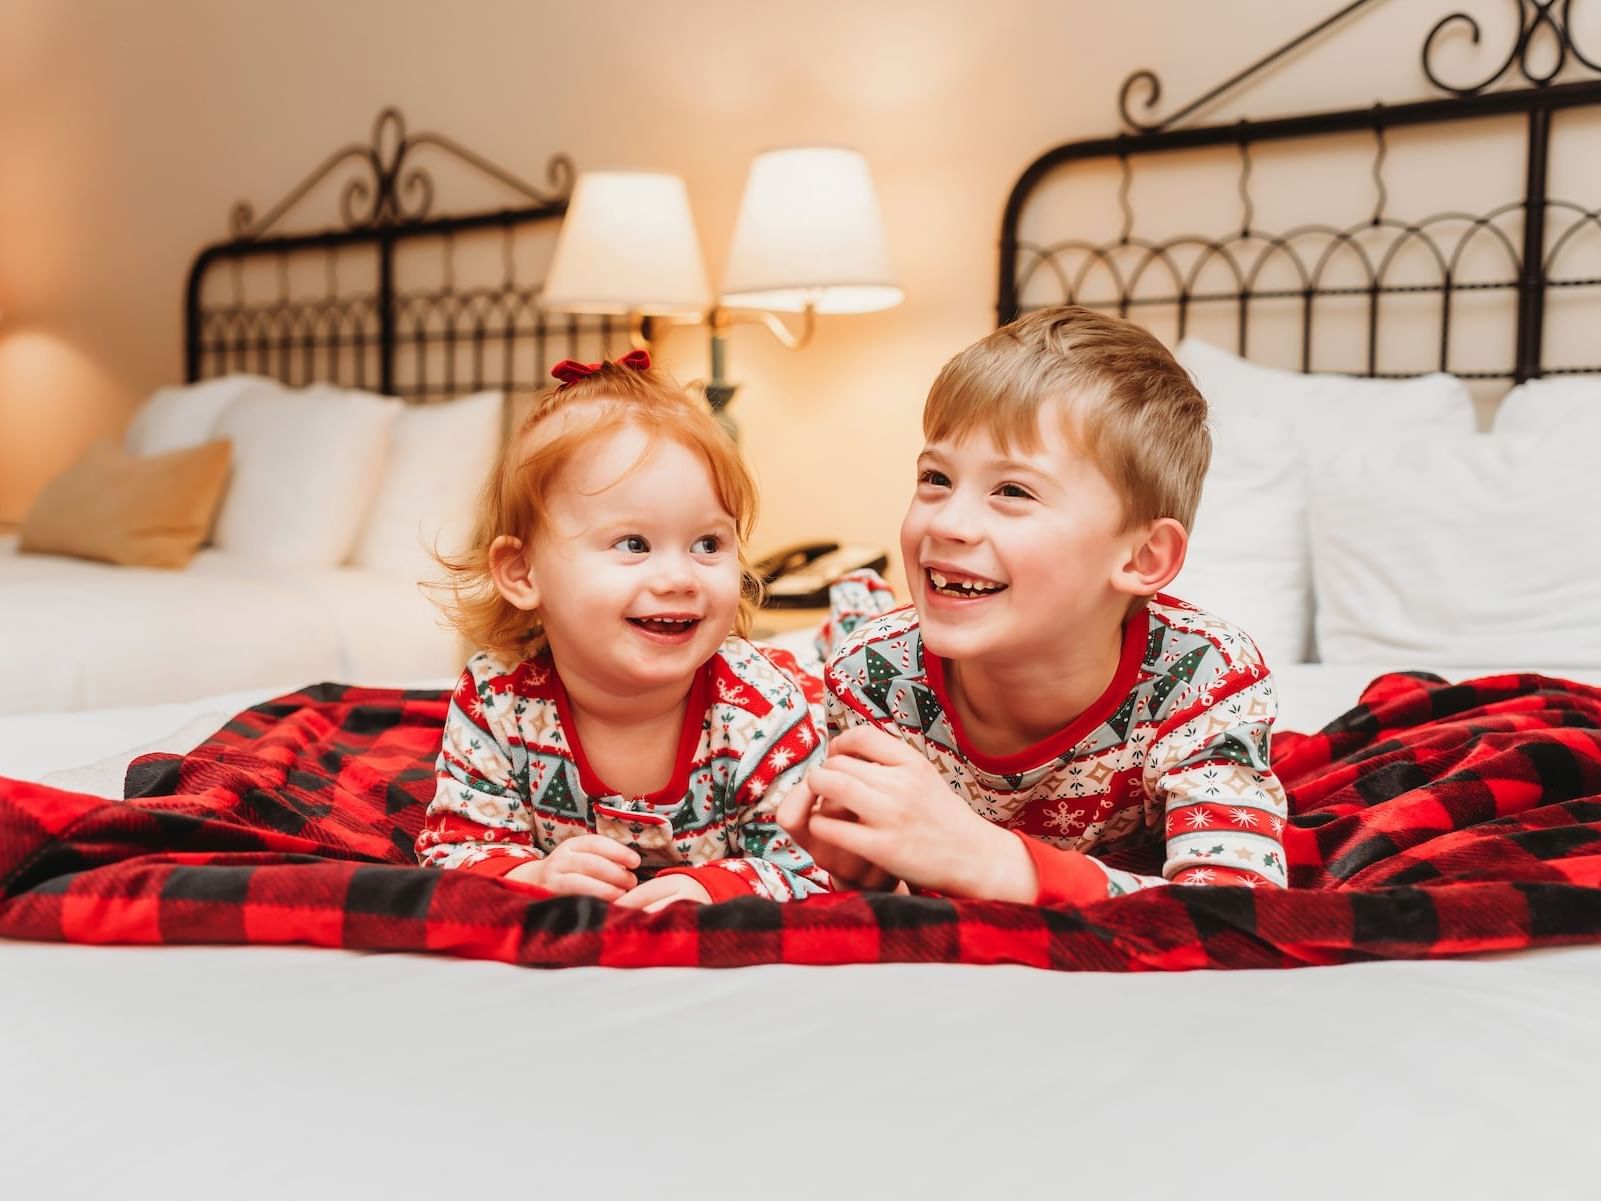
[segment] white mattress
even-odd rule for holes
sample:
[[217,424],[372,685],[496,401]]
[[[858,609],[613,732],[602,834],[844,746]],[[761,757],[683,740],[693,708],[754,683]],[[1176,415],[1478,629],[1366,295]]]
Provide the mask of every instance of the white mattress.
[[267,566],[213,549],[203,550],[186,570],[174,571],[120,567],[65,558],[17,553],[15,537],[0,538],[0,714],[37,713],[182,701],[249,687],[278,691],[319,680],[394,679],[451,673],[464,659],[453,635],[440,627],[437,613],[413,582],[350,567],[289,570]]
[[[529,970],[469,961],[289,948],[99,948],[0,941],[0,1180],[8,1197],[438,1197],[462,1187],[520,1195],[774,1198],[1108,1196],[1209,1198],[1594,1197],[1591,1135],[1601,1117],[1601,947],[1558,949],[1466,961],[1382,963],[1295,971],[1119,975],[947,966],[766,967],[726,971]],[[175,705],[0,721],[0,775],[44,776],[114,795],[134,743],[182,751],[266,689]],[[1372,669],[1307,667],[1280,672],[1286,724],[1313,729],[1351,704]]]

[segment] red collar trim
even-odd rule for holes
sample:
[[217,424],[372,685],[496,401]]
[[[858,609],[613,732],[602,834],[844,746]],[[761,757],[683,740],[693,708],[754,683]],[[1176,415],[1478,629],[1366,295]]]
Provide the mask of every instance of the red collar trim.
[[[687,793],[690,772],[703,729],[710,691],[709,679],[712,661],[708,660],[694,675],[687,697],[673,771],[667,784],[650,794],[628,799],[652,805],[678,804]],[[551,670],[551,688],[560,722],[577,768],[580,786],[589,798],[618,798],[624,795],[603,781],[592,767],[583,748],[572,713],[570,699],[558,672]]]
[[971,764],[992,774],[1008,775],[1021,773],[1063,756],[1081,742],[1085,736],[1101,724],[1127,700],[1138,678],[1147,647],[1150,621],[1148,609],[1143,607],[1125,623],[1119,662],[1111,680],[1099,698],[1061,730],[1034,744],[1007,755],[994,755],[983,752],[974,745],[962,725],[948,688],[942,659],[925,651],[925,669],[929,684],[943,708],[959,750]]

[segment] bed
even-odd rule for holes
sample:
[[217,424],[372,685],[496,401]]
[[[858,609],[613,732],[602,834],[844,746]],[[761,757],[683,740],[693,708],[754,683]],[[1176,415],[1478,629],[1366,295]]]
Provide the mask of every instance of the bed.
[[[463,652],[417,587],[440,574],[427,553],[458,540],[519,396],[538,390],[555,360],[604,354],[618,334],[613,319],[544,314],[537,298],[574,175],[569,159],[553,157],[546,188],[531,185],[441,134],[409,131],[397,109],[380,113],[368,143],[338,149],[277,203],[260,213],[242,202],[232,214],[230,238],[202,249],[191,266],[185,297],[185,384],[159,389],[136,412],[123,444],[139,460],[226,438],[232,443],[231,475],[206,545],[184,569],[126,567],[54,554],[20,554],[15,536],[0,541],[0,714],[53,712],[179,701],[250,687],[292,686],[310,679],[412,680],[454,671]],[[335,224],[298,233],[333,208]]]
[[[1136,973],[897,963],[820,968],[778,963],[727,971],[577,967],[551,973],[440,957],[289,947],[95,947],[0,942],[0,1023],[30,1036],[1,1039],[7,1180],[31,1195],[422,1195],[461,1186],[595,1194],[1008,1196],[1034,1192],[1231,1197],[1594,1195],[1589,1135],[1601,1113],[1601,948],[1579,945],[1451,959],[1392,959],[1291,971]],[[1300,398],[1338,415],[1276,432],[1268,454],[1227,462],[1210,520],[1228,530],[1228,493],[1257,497],[1301,479],[1275,560],[1253,565],[1277,604],[1258,609],[1281,690],[1281,729],[1312,731],[1347,711],[1373,677],[1421,668],[1451,680],[1537,669],[1601,685],[1601,667],[1565,628],[1516,622],[1517,610],[1379,605],[1418,593],[1418,577],[1357,555],[1376,525],[1440,527],[1395,520],[1395,495],[1363,512],[1354,536],[1327,521],[1352,478],[1376,480],[1363,457],[1314,495],[1292,447],[1323,444],[1358,407],[1389,414],[1398,399],[1308,377],[1319,393]],[[184,752],[269,688],[152,708],[0,720],[0,773],[114,799],[135,755]],[[1394,106],[1380,120],[1394,141],[1410,120],[1515,113],[1539,131],[1557,108],[1601,104],[1601,83],[1585,81]],[[1467,500],[1508,479],[1538,483],[1531,462],[1492,446],[1472,470],[1451,466],[1476,432],[1462,427],[1462,394],[1436,380],[1422,429]],[[1019,183],[1003,235],[1001,310],[1101,295],[1045,293],[1074,273],[1029,268],[1062,237],[1037,224],[1021,239],[1013,219],[1047,222]],[[1237,149],[1237,126],[1133,132],[1047,154],[1022,182],[1048,177],[1055,163],[1165,151],[1177,142]],[[1504,339],[1518,349],[1501,382],[1535,383],[1548,373],[1527,324],[1547,293],[1582,291],[1518,273],[1499,304]],[[1265,338],[1250,290],[1208,302],[1189,291],[1171,309],[1211,303],[1240,325],[1235,351],[1302,353],[1301,314],[1323,311],[1298,289],[1288,338]],[[1240,378],[1241,408],[1294,383],[1191,347],[1191,369]],[[1366,109],[1261,126],[1314,139],[1373,120]],[[1223,588],[1232,538],[1220,537],[1189,566],[1195,588]],[[1098,263],[1139,245],[1133,229],[1091,256]],[[1571,405],[1536,394],[1528,420]],[[1357,290],[1359,339],[1377,291]],[[431,1040],[443,1040],[454,1060],[440,1071]],[[1135,311],[1135,296],[1113,294],[1111,308]],[[1579,593],[1564,605],[1601,617]],[[1486,556],[1518,550],[1506,535]],[[464,1031],[495,1030],[479,1047]],[[1429,423],[1459,423],[1448,439]],[[1447,561],[1422,568],[1433,584]],[[1087,221],[1077,206],[1055,220]]]

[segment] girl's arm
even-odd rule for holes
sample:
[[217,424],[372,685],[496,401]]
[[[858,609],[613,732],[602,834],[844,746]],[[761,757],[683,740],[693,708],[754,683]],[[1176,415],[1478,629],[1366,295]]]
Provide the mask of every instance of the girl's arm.
[[791,723],[786,727],[767,723],[739,765],[728,814],[735,829],[732,840],[742,853],[694,867],[667,869],[657,875],[690,874],[708,891],[713,902],[751,895],[779,901],[796,900],[829,890],[829,877],[773,818],[780,801],[822,757],[822,743],[803,705],[796,720],[793,710],[774,709],[772,717]]
[[498,877],[542,856],[533,844],[533,816],[527,797],[528,758],[520,743],[507,733],[502,720],[503,710],[515,707],[516,697],[495,694],[489,686],[496,673],[477,655],[464,671],[451,698],[436,768],[436,791],[415,846],[422,866],[468,870]]

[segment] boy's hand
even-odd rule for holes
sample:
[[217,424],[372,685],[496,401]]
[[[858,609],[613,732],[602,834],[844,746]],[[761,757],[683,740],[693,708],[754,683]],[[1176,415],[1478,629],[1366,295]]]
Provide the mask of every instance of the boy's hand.
[[557,894],[593,896],[606,901],[615,901],[638,884],[632,869],[639,867],[640,857],[632,849],[604,836],[585,834],[565,840],[542,859],[522,864],[506,874],[506,879],[530,883]]
[[809,776],[792,787],[776,811],[775,819],[797,843],[811,855],[815,863],[829,873],[837,890],[872,891],[891,891],[905,886],[896,877],[859,855],[847,852],[815,835],[811,827],[812,820],[820,815],[854,822],[855,816],[838,804],[818,796],[811,786]]
[[712,899],[708,891],[692,877],[684,874],[673,874],[654,878],[634,887],[615,902],[621,908],[642,909],[647,913],[654,913],[676,902],[688,901],[700,904],[710,904]]
[[[860,725],[831,740],[827,759],[808,774],[809,789],[826,800],[822,811],[812,811],[808,823],[810,837],[918,886],[957,896],[1033,903],[1039,892],[1033,863],[1021,841],[1012,833],[980,817],[947,784],[932,763],[914,749],[879,728]],[[834,816],[829,806],[846,809],[848,816]]]

